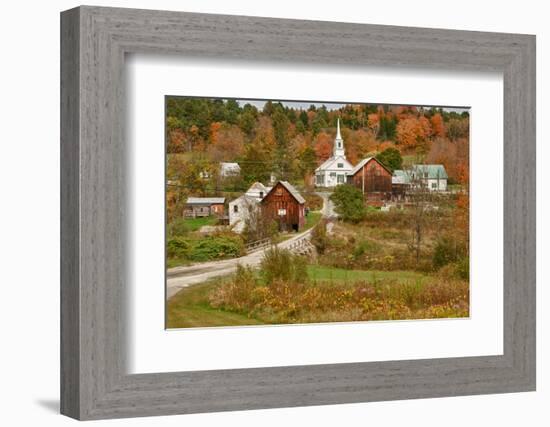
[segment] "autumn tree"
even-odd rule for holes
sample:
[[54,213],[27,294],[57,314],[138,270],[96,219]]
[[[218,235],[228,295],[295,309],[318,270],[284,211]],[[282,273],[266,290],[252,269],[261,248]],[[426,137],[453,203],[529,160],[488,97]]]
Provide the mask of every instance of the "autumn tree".
[[400,121],[399,121],[396,127],[396,138],[397,142],[407,148],[414,148],[425,143],[428,137],[429,137],[430,129],[429,121],[423,116],[419,118],[414,116],[410,116]]
[[443,118],[440,113],[434,113],[430,118],[430,122],[433,136],[438,137],[445,137],[445,128],[443,120]]
[[318,163],[321,163],[326,160],[332,155],[333,147],[333,137],[325,132],[321,132],[315,137],[314,144],[314,149]]
[[283,179],[288,179],[292,174],[292,167],[291,154],[289,151],[289,120],[282,107],[277,106],[272,116],[272,122],[274,135],[276,144],[275,155],[275,171],[277,175]]
[[352,164],[356,164],[362,159],[366,157],[371,153],[376,150],[378,144],[376,138],[374,131],[368,129],[361,129],[354,131],[343,130],[344,135],[346,156]]
[[419,175],[410,170],[405,171],[410,178],[410,186],[408,190],[409,203],[410,207],[408,216],[412,233],[412,238],[409,247],[413,251],[417,265],[419,264],[422,245],[425,239],[426,227],[430,221],[430,217],[433,213],[432,207],[432,203],[435,196],[427,187]]
[[447,123],[447,135],[451,141],[455,141],[460,138],[467,138],[469,134],[469,119],[463,119],[451,118]]
[[238,126],[214,122],[211,126],[211,131],[210,138],[211,142],[207,150],[211,160],[214,162],[228,162],[233,161],[244,153],[244,134]]
[[317,165],[317,159],[315,151],[312,147],[308,145],[302,150],[299,156],[299,170],[307,183],[307,178],[313,174]]
[[187,143],[187,136],[184,131],[180,128],[175,128],[168,131],[168,136],[167,153],[182,153],[186,151],[188,146]]
[[368,125],[369,128],[374,131],[375,135],[377,135],[379,131],[380,127],[380,118],[378,114],[379,113],[371,113],[366,117],[368,117],[367,121]]
[[184,174],[187,163],[180,154],[167,154],[166,171],[166,213],[168,221],[169,222],[182,216],[186,200],[188,196],[189,190],[186,185],[182,185],[182,183],[186,184]]
[[242,234],[247,242],[252,242],[268,238],[272,238],[278,233],[278,225],[270,216],[263,213],[261,206],[254,202],[248,202],[244,207],[246,210],[243,232]]

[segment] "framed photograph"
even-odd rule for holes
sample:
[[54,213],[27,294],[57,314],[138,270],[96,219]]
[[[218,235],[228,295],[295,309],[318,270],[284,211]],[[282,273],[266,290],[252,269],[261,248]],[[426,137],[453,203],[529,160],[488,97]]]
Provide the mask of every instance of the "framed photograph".
[[526,391],[535,390],[535,36],[94,7],[84,6],[61,13],[61,248],[61,413],[82,420]]
[[391,105],[246,99],[198,98],[166,96],[166,291],[167,297],[166,328],[178,328],[444,318],[469,318],[469,130],[470,108],[459,107]]

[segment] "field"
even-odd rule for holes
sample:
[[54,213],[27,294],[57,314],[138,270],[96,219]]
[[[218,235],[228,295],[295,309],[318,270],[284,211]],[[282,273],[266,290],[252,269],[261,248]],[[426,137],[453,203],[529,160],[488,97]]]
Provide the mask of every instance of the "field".
[[427,210],[420,223],[414,208],[385,212],[375,209],[367,209],[358,221],[332,221],[329,233],[320,212],[310,212],[305,228],[314,227],[312,241],[317,250],[316,256],[304,258],[275,247],[266,253],[259,268],[252,270],[239,267],[235,274],[186,288],[168,301],[168,328],[301,323],[318,323],[342,321],[393,320],[464,317],[469,316],[469,264],[467,234],[460,231],[468,228],[466,206],[462,206],[460,196],[452,195],[437,199],[437,209]]
[[214,217],[210,216],[208,217],[186,218],[184,221],[185,226],[187,227],[189,231],[198,231],[201,227],[206,226],[211,226],[216,224],[218,220]]
[[352,271],[315,265],[307,265],[308,282],[304,283],[294,283],[290,286],[276,281],[268,285],[258,272],[252,273],[253,279],[245,272],[238,272],[235,277],[211,281],[185,289],[169,301],[167,307],[168,328],[177,328],[295,323],[319,323],[336,321],[416,319],[442,317],[467,317],[469,296],[467,282],[414,272],[392,271]]
[[169,301],[167,305],[167,328],[174,328],[204,327],[219,326],[235,326],[261,324],[260,322],[241,314],[215,308],[210,306],[208,300],[208,294],[218,286],[218,282],[209,282],[203,284],[191,287],[182,291]]

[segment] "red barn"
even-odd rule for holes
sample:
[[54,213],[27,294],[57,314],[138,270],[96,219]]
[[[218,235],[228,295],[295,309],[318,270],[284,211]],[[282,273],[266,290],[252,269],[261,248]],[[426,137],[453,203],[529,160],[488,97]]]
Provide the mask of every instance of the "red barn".
[[353,185],[361,190],[366,195],[373,193],[391,193],[392,189],[392,172],[374,157],[370,157],[364,159],[355,166],[348,174],[347,179],[347,183]]
[[262,213],[277,222],[281,231],[298,231],[305,225],[305,200],[295,188],[291,184],[286,181],[278,181],[261,201]]

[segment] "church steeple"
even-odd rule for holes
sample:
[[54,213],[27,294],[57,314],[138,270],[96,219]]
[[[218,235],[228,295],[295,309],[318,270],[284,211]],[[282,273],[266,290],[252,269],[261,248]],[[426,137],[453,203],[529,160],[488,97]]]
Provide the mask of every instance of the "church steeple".
[[340,130],[340,126],[339,117],[337,120],[337,133],[334,142],[333,156],[336,157],[341,157],[346,158],[345,153],[343,140],[341,136]]

